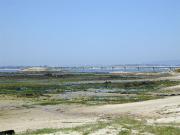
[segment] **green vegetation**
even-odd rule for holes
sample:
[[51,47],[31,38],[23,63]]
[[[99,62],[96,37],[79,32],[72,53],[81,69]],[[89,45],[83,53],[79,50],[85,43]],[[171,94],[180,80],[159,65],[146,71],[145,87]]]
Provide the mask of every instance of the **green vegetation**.
[[[137,120],[133,118],[127,116],[116,118],[106,121],[100,121],[96,123],[92,124],[89,124],[72,128],[53,129],[42,129],[35,131],[28,131],[25,133],[20,135],[30,135],[54,133],[57,132],[67,133],[71,134],[72,132],[76,132],[81,134],[84,135],[88,135],[88,134],[97,132],[99,130],[104,129],[108,129],[109,131],[107,132],[111,133],[112,130],[117,132],[117,134],[122,135],[130,135],[136,132],[136,134],[141,134],[146,133],[158,135],[179,135],[180,131],[180,128],[178,127],[173,126],[173,124],[171,125],[172,126],[159,124],[153,125],[146,124],[146,121],[142,120]],[[110,127],[112,128],[107,128]]]
[[92,105],[96,105],[113,104],[129,103],[132,102],[138,102],[147,100],[160,98],[159,96],[145,95],[141,94],[143,95],[125,96],[102,96],[86,97],[82,97],[70,99],[49,99],[41,101],[36,103],[36,105],[49,105],[66,104],[79,104]]
[[87,84],[71,85],[71,82],[87,81],[106,80],[114,80],[118,79],[119,80],[134,79],[138,79],[143,78],[143,76],[137,77],[139,76],[124,76],[120,75],[102,74],[68,74],[53,76],[48,74],[42,75],[30,75],[18,74],[20,73],[7,75],[6,76],[7,72],[5,75],[0,77],[0,94],[11,94],[19,96],[32,97],[36,97],[41,96],[44,94],[55,94],[64,92],[68,90],[72,91],[76,91],[81,90],[83,91],[89,88],[99,88],[106,87],[106,85],[102,83],[103,84]]
[[[114,83],[106,83],[108,82],[100,83],[87,83],[67,84],[56,84],[56,85],[49,83],[45,84],[37,83],[26,83],[22,82],[14,83],[0,83],[0,94],[20,94],[24,95],[26,93],[28,94],[33,92],[40,95],[50,93],[48,94],[53,94],[65,92],[66,90],[73,91],[87,91],[87,89],[91,88],[98,89],[102,88],[115,89],[113,88],[121,89],[125,89],[129,90],[133,89],[146,90],[154,90],[158,88],[176,85],[180,83],[176,81],[170,81],[166,80],[168,81],[155,81],[133,82]],[[127,95],[128,93],[128,92],[132,93],[132,91],[127,91]],[[123,93],[126,94],[126,92]]]
[[[161,81],[132,81],[130,82],[126,81],[120,82],[106,81],[109,79],[121,79],[124,77],[122,76],[107,74],[69,74],[67,75],[63,75],[55,76],[49,75],[33,77],[25,76],[15,76],[11,77],[7,76],[0,77],[0,94],[11,95],[16,95],[17,97],[30,98],[36,101],[32,104],[45,105],[68,104],[80,104],[91,105],[114,104],[134,102],[137,102],[146,100],[155,99],[159,98],[164,96],[159,96],[156,94],[152,94],[159,91],[159,89],[166,87],[180,84],[180,82],[176,81],[171,81],[167,80]],[[67,95],[69,91],[73,96],[74,92],[86,92],[86,94],[79,96],[70,97],[66,96],[59,98],[51,98],[51,96],[57,94],[62,95],[60,94]],[[92,94],[94,91],[94,95],[87,95],[90,90]],[[126,76],[126,78],[132,78],[136,76]],[[41,98],[38,97],[43,97],[43,101]],[[83,83],[78,81],[82,81],[83,79]],[[94,80],[90,82],[89,80]],[[96,80],[101,82],[94,81]]]
[[[10,73],[12,74],[7,73],[0,76],[0,82],[15,82],[32,82],[41,81],[42,83],[45,82],[53,81],[62,82],[85,81],[103,80],[121,80],[138,79],[142,79],[146,77],[145,75],[116,75],[103,73],[103,74],[88,73],[66,74],[57,74],[52,75],[51,73],[43,74],[34,74],[30,75],[15,73],[17,74]],[[154,76],[149,76],[149,78],[154,78]]]
[[47,129],[42,129],[34,131],[29,131],[31,130],[27,131],[25,132],[27,133],[18,134],[21,135],[32,135],[45,134],[55,133],[55,132],[59,131],[59,129],[55,129],[45,128]]

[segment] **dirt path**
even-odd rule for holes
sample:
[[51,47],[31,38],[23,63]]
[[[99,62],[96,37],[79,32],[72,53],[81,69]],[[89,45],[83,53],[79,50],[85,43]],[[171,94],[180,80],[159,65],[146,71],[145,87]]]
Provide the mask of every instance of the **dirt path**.
[[[80,109],[79,112],[84,113],[96,114],[121,114],[126,113],[137,114],[147,116],[158,116],[158,112],[165,107],[180,106],[180,96],[176,96],[174,97],[170,97],[162,99],[151,100],[147,101],[132,103],[121,104],[113,105],[106,105],[94,107],[88,107],[83,109],[83,110],[79,108]],[[77,111],[78,110],[71,110],[73,111]]]
[[0,114],[0,130],[8,130],[12,129],[16,131],[16,132],[20,132],[28,130],[33,130],[45,128],[56,128],[71,127],[89,123],[94,122],[96,121],[96,117],[90,117],[78,115],[78,116],[74,114],[75,115],[66,115],[66,113],[60,113],[62,112],[56,113],[58,112],[57,110],[51,111],[49,111],[44,108],[39,107],[41,108],[22,109],[10,110],[2,111],[0,112],[4,114]]

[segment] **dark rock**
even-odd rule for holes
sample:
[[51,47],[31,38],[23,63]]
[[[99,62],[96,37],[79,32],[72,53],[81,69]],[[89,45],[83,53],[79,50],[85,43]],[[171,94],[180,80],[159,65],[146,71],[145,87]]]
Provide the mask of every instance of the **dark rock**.
[[0,135],[14,135],[15,133],[15,131],[13,130],[6,130],[8,131],[4,131],[0,132]]

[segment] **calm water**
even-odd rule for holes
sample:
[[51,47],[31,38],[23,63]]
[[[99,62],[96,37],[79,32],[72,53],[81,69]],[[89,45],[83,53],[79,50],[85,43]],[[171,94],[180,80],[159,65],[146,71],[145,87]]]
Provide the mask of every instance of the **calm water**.
[[0,72],[8,72],[6,73],[16,72],[20,71],[20,69],[0,69]]

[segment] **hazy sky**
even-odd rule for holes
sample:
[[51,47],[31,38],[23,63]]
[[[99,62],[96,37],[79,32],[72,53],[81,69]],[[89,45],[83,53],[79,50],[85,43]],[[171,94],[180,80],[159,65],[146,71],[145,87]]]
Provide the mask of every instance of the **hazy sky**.
[[169,60],[176,60],[180,59],[180,0],[0,0],[0,65],[51,65],[55,66],[88,65],[108,65],[113,64],[136,63]]

